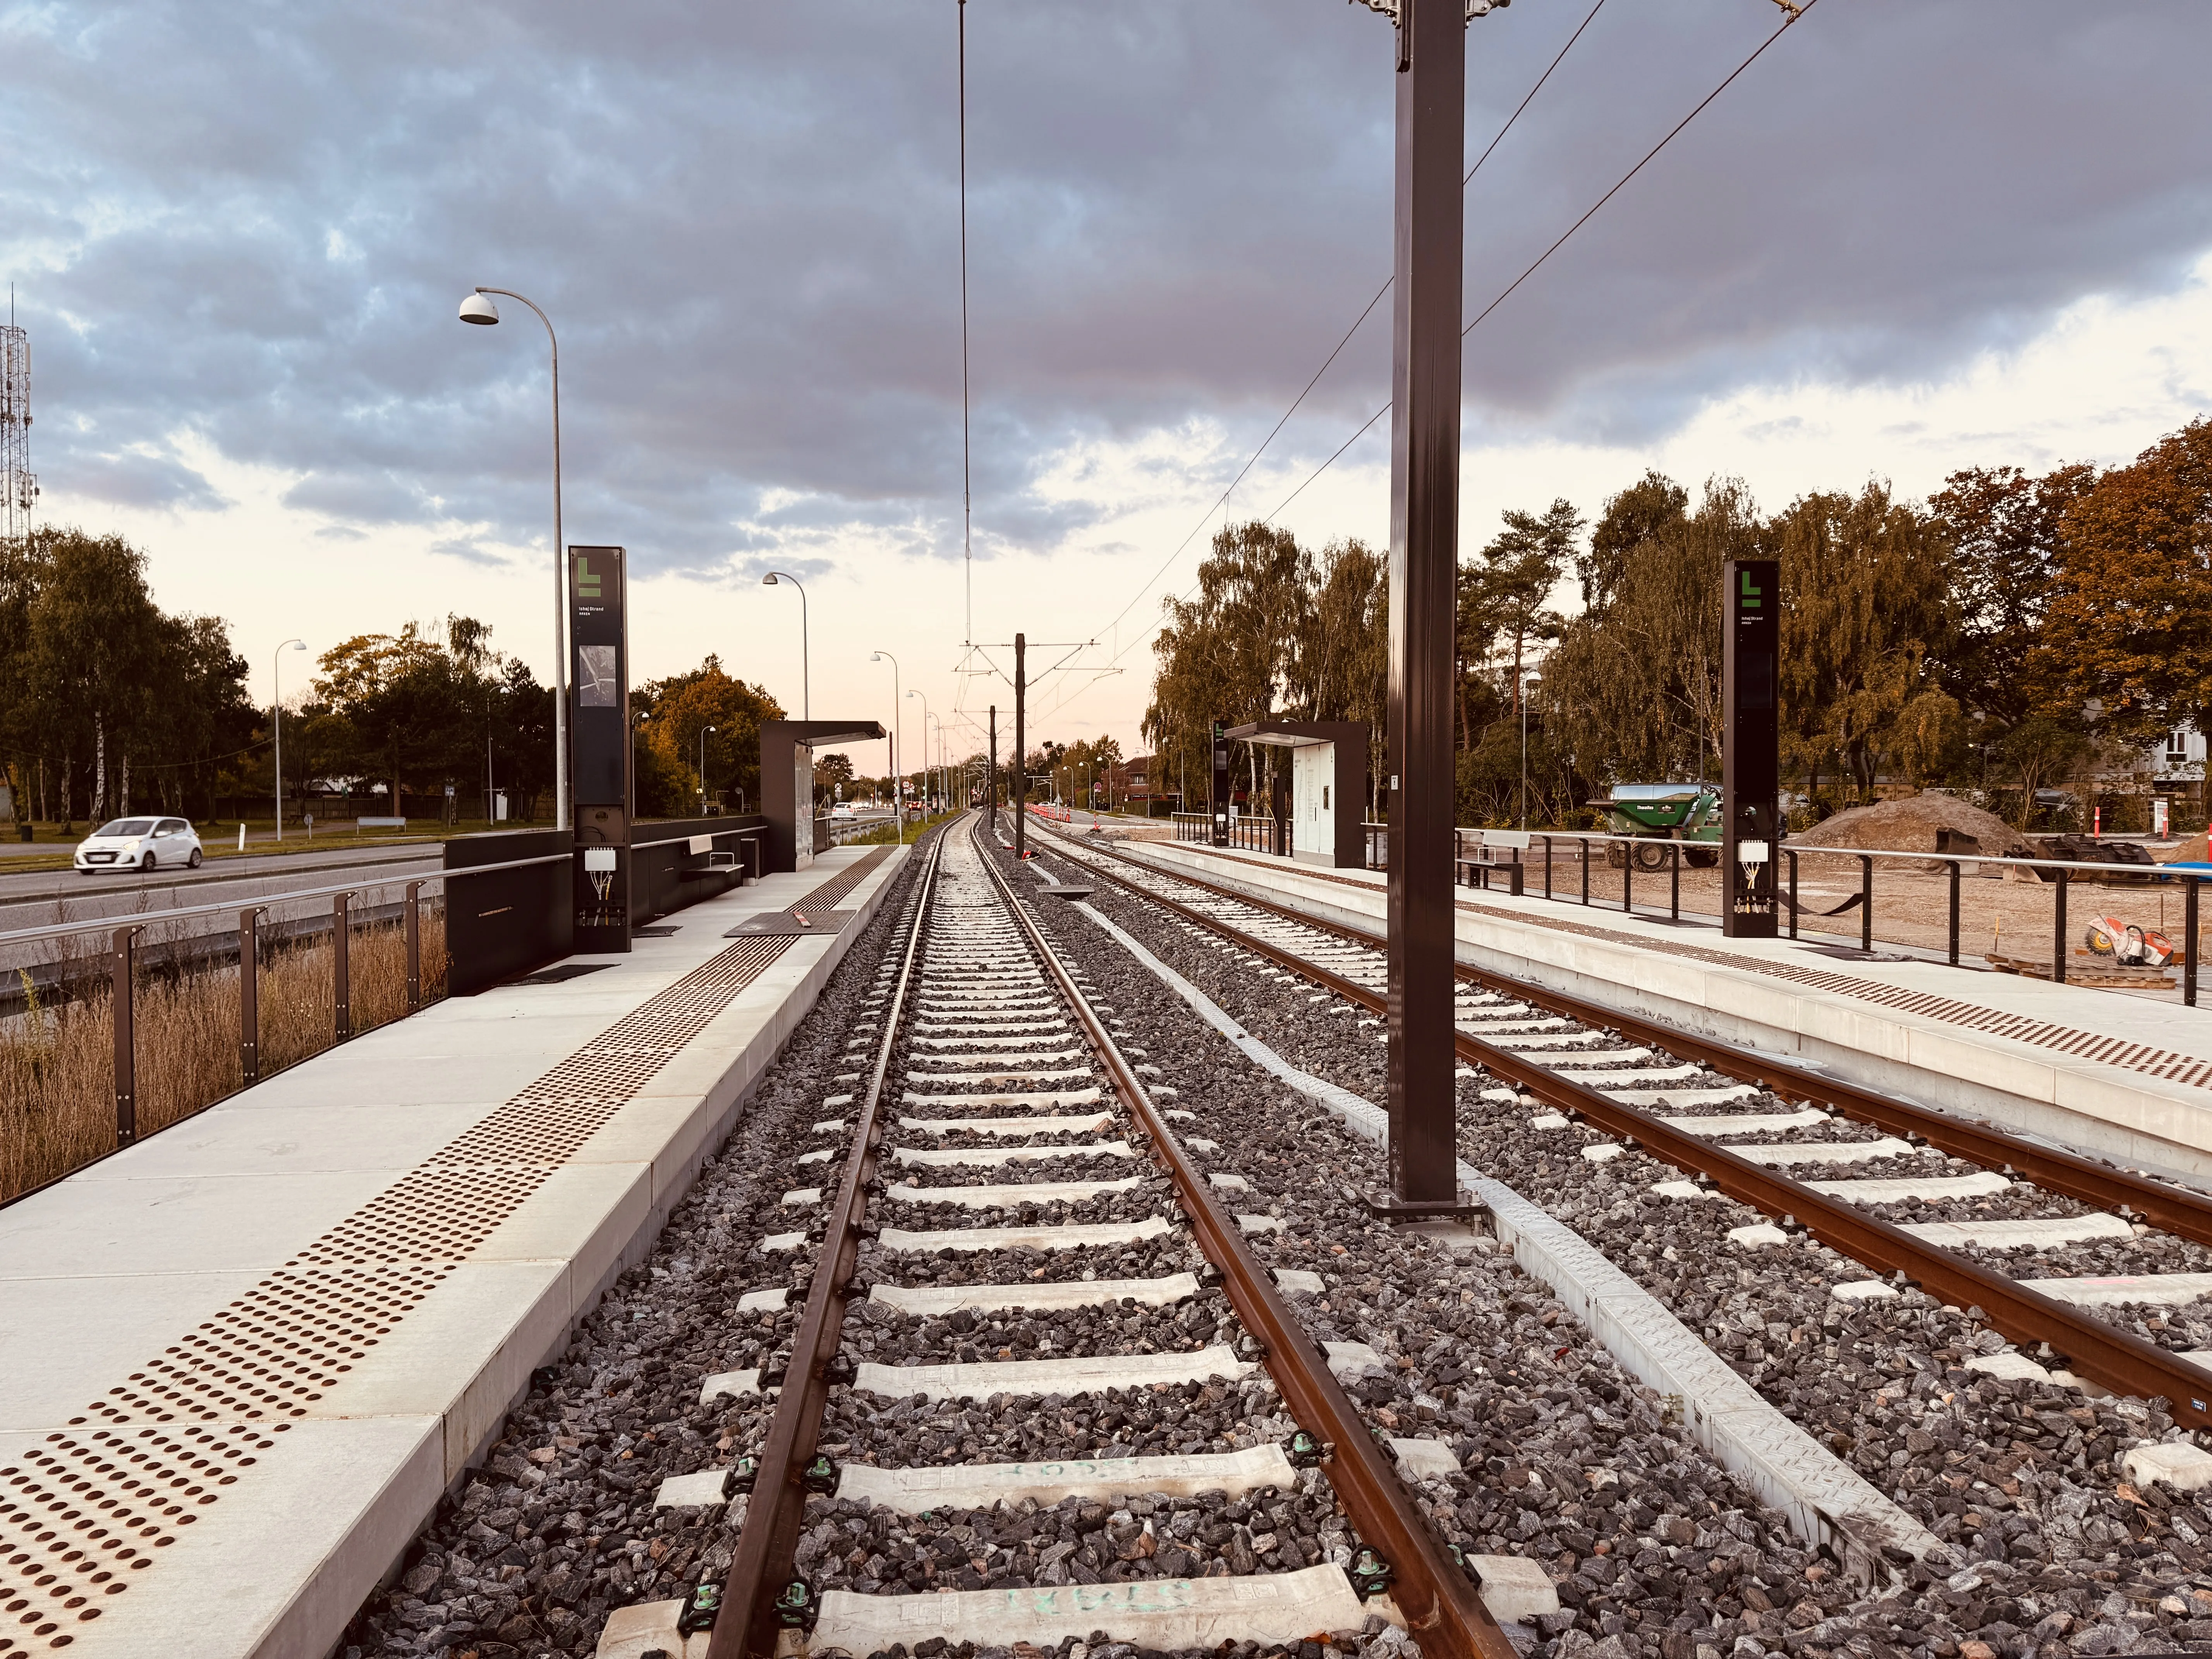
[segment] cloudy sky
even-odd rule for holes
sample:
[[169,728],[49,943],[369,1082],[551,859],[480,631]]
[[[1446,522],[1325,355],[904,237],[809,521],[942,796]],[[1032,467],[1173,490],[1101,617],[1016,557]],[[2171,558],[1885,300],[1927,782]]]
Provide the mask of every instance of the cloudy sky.
[[[546,339],[519,305],[496,330],[463,327],[454,307],[476,283],[529,294],[561,331],[568,539],[626,544],[641,579],[632,634],[641,677],[694,665],[707,651],[799,706],[799,598],[759,576],[781,568],[807,585],[815,713],[889,716],[887,652],[955,727],[1007,687],[963,678],[955,0],[297,6],[0,2],[10,163],[0,174],[0,270],[32,335],[43,516],[137,539],[167,606],[227,616],[266,696],[272,648],[469,612],[546,672],[552,600]],[[2184,0],[1823,0],[1468,341],[1464,540],[1486,539],[1501,508],[1570,495],[1589,511],[1650,465],[1689,482],[1740,474],[1766,504],[1881,476],[1917,495],[1961,465],[2123,459],[2212,404],[2211,9]],[[1051,736],[1137,735],[1159,599],[1188,587],[1224,489],[1389,274],[1393,56],[1388,22],[1337,0],[972,0],[968,10],[975,639],[1099,640],[1041,694]],[[1781,21],[1772,0],[1610,0],[1468,190],[1469,315],[1486,303]],[[1271,514],[1388,398],[1388,303],[1377,308],[1227,503],[1237,518]],[[1524,0],[1470,27],[1470,161],[1587,15],[1591,0]],[[1282,511],[1300,538],[1387,537],[1387,417]]]

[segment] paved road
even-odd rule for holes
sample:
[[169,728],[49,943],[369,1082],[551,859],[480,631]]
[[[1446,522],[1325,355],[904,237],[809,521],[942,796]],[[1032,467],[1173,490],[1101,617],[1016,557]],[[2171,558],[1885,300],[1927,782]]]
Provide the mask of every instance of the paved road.
[[[398,881],[441,866],[442,848],[432,842],[403,848],[334,849],[248,856],[209,864],[198,872],[159,870],[145,877],[133,872],[82,877],[71,871],[0,874],[0,933],[204,904],[267,904],[271,921],[327,912],[331,902],[326,897],[284,902],[286,893],[343,883],[359,884],[361,906],[388,902],[399,896]],[[35,940],[0,945],[0,970],[105,947],[106,936],[96,933],[77,936],[72,945]],[[150,927],[147,938],[189,936],[234,927],[235,916],[216,915]]]

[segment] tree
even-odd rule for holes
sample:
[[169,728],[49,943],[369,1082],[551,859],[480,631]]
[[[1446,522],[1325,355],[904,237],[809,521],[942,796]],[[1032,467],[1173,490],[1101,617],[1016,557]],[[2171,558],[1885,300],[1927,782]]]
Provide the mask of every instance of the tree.
[[1526,645],[1534,640],[1558,638],[1562,618],[1549,606],[1549,599],[1573,553],[1584,522],[1571,503],[1559,497],[1540,516],[1511,509],[1502,514],[1505,528],[1481,549],[1472,605],[1486,616],[1497,640],[1511,643],[1510,694],[1505,700],[1516,717],[1521,707]]
[[1681,486],[1654,470],[1648,470],[1639,483],[1608,498],[1585,552],[1574,561],[1585,611],[1602,612],[1619,592],[1639,550],[1647,543],[1679,530],[1688,518],[1688,494]]
[[1973,468],[1954,472],[1929,505],[1950,548],[1950,589],[1957,628],[1955,644],[1938,665],[1938,675],[1954,698],[2009,728],[2034,712],[2039,698],[2030,672],[2058,569],[2062,528],[2067,511],[2096,483],[2095,469],[2087,464],[2069,464],[2036,477],[2014,466]]
[[2069,501],[2062,517],[2057,562],[2040,647],[2031,665],[2050,704],[2076,706],[2096,699],[2098,728],[2115,738],[2142,744],[2184,720],[2212,731],[2212,421],[2200,418],[2145,451],[2133,464],[2108,471]]
[[[1870,482],[1856,497],[1821,491],[1802,497],[1776,520],[1771,531],[1781,563],[1780,691],[1784,757],[1803,769],[1814,788],[1824,766],[1837,763],[1854,780],[1860,799],[1872,799],[1877,770],[1906,737],[1905,711],[1934,682],[1936,666],[1946,658],[1955,632],[1943,531],[1936,519],[1893,501],[1885,485]],[[1925,736],[1957,714],[1954,702],[1948,718],[1934,704],[1922,710],[1911,739],[1917,757],[1929,755]]]
[[[718,655],[710,653],[696,671],[651,682],[642,688],[642,700],[651,716],[645,738],[668,767],[690,778],[693,804],[706,795],[739,793],[746,807],[757,811],[760,802],[760,726],[763,720],[785,719],[784,708],[763,687],[734,679],[723,669]],[[700,738],[706,732],[704,779],[699,774]]]
[[419,623],[409,622],[399,635],[360,635],[324,653],[313,692],[327,707],[346,763],[361,775],[387,780],[394,812],[402,812],[408,776],[439,782],[476,772],[476,735],[483,728],[483,684],[469,665],[423,635]]
[[1727,559],[1757,556],[1764,545],[1763,525],[1747,490],[1738,480],[1709,481],[1696,514],[1676,519],[1656,514],[1603,607],[1569,621],[1544,665],[1543,696],[1558,764],[1568,776],[1596,782],[1683,781],[1717,776],[1723,732],[1720,617],[1722,571]]
[[23,677],[29,689],[29,720],[47,748],[58,750],[66,819],[71,757],[89,757],[88,817],[105,817],[128,800],[131,751],[148,744],[163,683],[164,618],[151,598],[144,578],[144,556],[118,536],[91,537],[73,530],[46,532],[35,539],[24,574],[34,586],[24,617]]

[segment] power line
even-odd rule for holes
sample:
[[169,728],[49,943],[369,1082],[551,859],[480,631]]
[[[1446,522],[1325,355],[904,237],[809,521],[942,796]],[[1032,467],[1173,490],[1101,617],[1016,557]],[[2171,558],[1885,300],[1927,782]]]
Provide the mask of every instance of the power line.
[[[1109,632],[1136,606],[1232,495],[1236,488],[1250,471],[1393,285],[1395,276],[1386,278],[1361,313],[1223,492],[1139,591],[1107,625]],[[1515,125],[1607,2],[1598,0],[1463,177],[1463,187],[1468,185]]]
[[[1462,329],[1462,340],[1516,291],[1585,224],[1630,182],[1724,91],[1796,23],[1810,11],[1818,0],[1803,0],[1772,33],[1710,92],[1583,215],[1471,320]],[[1300,483],[1268,518],[1269,522],[1328,470],[1393,406],[1387,402],[1380,409]],[[1049,708],[1039,712],[1041,718],[1055,712],[1085,688],[1079,687]],[[1595,7],[1567,44],[1571,46],[1595,14]],[[1130,645],[1121,647],[1109,661],[1109,666],[1138,641],[1133,641]],[[1196,591],[1195,585],[1182,596],[1186,599]],[[1538,86],[1551,75],[1551,69],[1547,69]],[[1551,68],[1556,68],[1559,59],[1555,58]],[[1512,118],[1518,119],[1518,109]],[[1485,160],[1490,152],[1486,149]],[[1522,107],[1526,108],[1525,98]]]

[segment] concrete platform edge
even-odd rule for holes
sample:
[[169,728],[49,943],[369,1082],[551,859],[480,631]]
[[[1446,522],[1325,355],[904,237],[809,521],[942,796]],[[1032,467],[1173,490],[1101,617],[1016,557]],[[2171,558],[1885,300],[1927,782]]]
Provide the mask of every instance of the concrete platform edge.
[[[859,910],[857,919],[837,935],[796,939],[793,952],[816,947],[821,953],[783,997],[772,1019],[723,1066],[687,1121],[669,1139],[692,1143],[671,1168],[654,1159],[654,1190],[641,1207],[637,1223],[607,1266],[580,1287],[564,1276],[568,1309],[547,1330],[553,1292],[517,1320],[500,1347],[490,1353],[447,1415],[477,1416],[484,1426],[461,1437],[467,1449],[460,1452],[449,1424],[443,1425],[447,1477],[424,1493],[410,1482],[392,1481],[360,1512],[320,1572],[302,1586],[247,1650],[255,1659],[294,1659],[301,1653],[335,1654],[356,1609],[374,1589],[391,1580],[434,1514],[438,1498],[455,1494],[470,1468],[477,1466],[506,1431],[507,1416],[527,1395],[532,1373],[567,1348],[578,1325],[623,1273],[646,1258],[674,1209],[727,1139],[755,1090],[865,928],[871,924],[907,858],[903,848],[885,861],[840,907]],[[742,994],[694,1040],[695,1045],[711,1045],[714,1027],[743,1006]],[[410,1504],[418,1511],[397,1528],[379,1502]],[[504,1402],[488,1410],[485,1395]]]
[[[1699,1036],[1739,1044],[1964,1119],[1981,1121],[2201,1187],[2212,1186],[2212,1092],[2112,1067],[1756,974],[1637,951],[1634,947],[1465,914],[1456,919],[1460,961]],[[1165,874],[1199,873],[1223,886],[1347,926],[1374,932],[1380,921],[1381,891],[1371,911],[1314,891],[1318,884],[1288,867],[1275,884],[1158,845],[1133,844],[1127,850],[1149,859]],[[1593,908],[1591,920],[1601,926],[1609,913]]]

